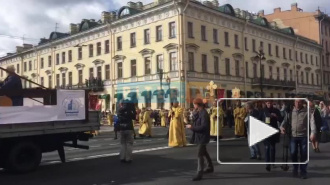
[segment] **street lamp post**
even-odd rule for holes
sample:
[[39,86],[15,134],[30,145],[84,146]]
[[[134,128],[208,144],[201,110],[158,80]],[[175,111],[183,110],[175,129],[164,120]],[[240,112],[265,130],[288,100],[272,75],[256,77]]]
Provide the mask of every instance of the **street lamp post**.
[[170,95],[169,100],[170,98],[170,105],[172,100],[171,99],[171,87],[170,89],[171,85],[170,87],[171,81],[171,80],[167,75],[166,81],[169,89]]
[[261,98],[263,98],[263,85],[262,80],[263,82],[263,77],[262,73],[263,75],[262,66],[262,60],[266,60],[265,55],[263,51],[263,49],[264,48],[260,47],[258,52],[256,52],[257,55],[255,56],[255,60],[259,60],[260,68],[260,84]]

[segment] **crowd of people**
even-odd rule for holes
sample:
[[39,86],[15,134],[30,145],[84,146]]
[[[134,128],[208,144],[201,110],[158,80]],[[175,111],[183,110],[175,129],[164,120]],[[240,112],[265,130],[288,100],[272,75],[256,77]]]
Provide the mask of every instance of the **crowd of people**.
[[[145,108],[139,109],[132,103],[127,100],[119,102],[119,108],[116,115],[109,113],[104,113],[103,116],[107,116],[109,123],[115,125],[115,139],[117,139],[117,132],[121,133],[121,149],[120,156],[122,162],[129,163],[133,160],[131,159],[133,141],[136,137],[134,126],[139,123],[138,135],[142,138],[153,136],[152,132],[152,128],[157,126],[168,127],[168,131],[167,135],[169,147],[183,147],[187,145],[186,134],[186,129],[191,129],[193,133],[190,143],[198,144],[198,167],[197,174],[192,180],[198,180],[202,179],[203,173],[212,173],[214,170],[211,160],[206,148],[207,143],[212,139],[223,139],[223,128],[227,126],[231,129],[234,125],[234,133],[236,138],[248,137],[249,133],[249,120],[251,116],[280,131],[280,132],[250,147],[250,160],[260,160],[264,157],[266,164],[266,170],[269,171],[274,167],[276,152],[276,146],[280,141],[281,132],[285,137],[284,145],[290,151],[290,155],[292,162],[305,162],[307,159],[307,149],[308,141],[311,141],[313,149],[316,153],[320,153],[319,140],[320,142],[322,132],[329,131],[330,115],[330,106],[326,106],[324,102],[314,101],[306,102],[302,99],[294,101],[274,101],[270,100],[260,101],[245,101],[247,102],[236,101],[234,108],[231,107],[225,108],[221,101],[217,107],[217,102],[213,103],[212,107],[208,108],[201,99],[194,99],[194,108],[190,109],[185,109],[179,106],[179,102],[173,102],[169,110],[162,109],[158,110],[153,110]],[[303,179],[307,178],[307,164],[300,165],[293,165],[293,175],[297,177],[300,168],[300,175]],[[264,153],[260,149],[260,144],[264,144]],[[204,157],[207,164],[206,170],[204,170]],[[300,156],[298,160],[298,152]]]

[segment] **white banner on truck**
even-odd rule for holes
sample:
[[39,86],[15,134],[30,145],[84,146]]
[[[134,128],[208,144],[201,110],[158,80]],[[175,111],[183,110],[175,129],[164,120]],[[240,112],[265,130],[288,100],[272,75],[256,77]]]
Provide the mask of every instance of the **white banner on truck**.
[[53,121],[80,120],[84,120],[86,116],[85,113],[85,91],[75,90],[57,90],[57,105],[37,106],[26,106],[4,107],[0,107],[0,124],[11,124],[45,122]]

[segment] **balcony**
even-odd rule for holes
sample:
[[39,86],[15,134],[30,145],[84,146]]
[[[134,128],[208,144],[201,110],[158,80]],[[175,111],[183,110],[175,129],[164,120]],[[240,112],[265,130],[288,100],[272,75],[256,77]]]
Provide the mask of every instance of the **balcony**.
[[103,81],[100,79],[93,79],[87,80],[86,78],[85,83],[79,83],[75,85],[61,85],[59,88],[58,86],[55,88],[64,89],[80,89],[89,90],[93,92],[99,92],[104,91],[104,81]]
[[298,83],[299,90],[300,89],[304,89],[308,90],[306,89],[315,90],[322,90],[321,86],[314,85],[310,84],[304,84]]
[[[271,89],[269,88],[281,89],[279,88],[291,90],[295,89],[295,82],[293,81],[280,80],[274,79],[267,79],[263,78],[262,81],[262,86]],[[256,78],[252,79],[252,86],[256,87],[260,87],[260,78]]]

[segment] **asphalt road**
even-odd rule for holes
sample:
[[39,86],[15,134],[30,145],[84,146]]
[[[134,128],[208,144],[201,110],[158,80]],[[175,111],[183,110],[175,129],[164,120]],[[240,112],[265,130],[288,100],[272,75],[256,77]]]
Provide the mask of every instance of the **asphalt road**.
[[[230,185],[235,184],[254,185],[263,184],[261,185],[297,184],[301,185],[308,184],[328,184],[330,181],[330,166],[329,161],[330,143],[321,144],[321,153],[310,152],[310,161],[308,169],[309,173],[309,178],[305,180],[298,179],[291,176],[291,169],[287,172],[283,172],[278,166],[270,172],[265,171],[265,165],[221,165],[217,164],[217,145],[214,141],[207,146],[215,167],[215,172],[206,176],[201,182],[191,182],[191,178],[196,172],[196,146],[191,146],[180,148],[167,148],[167,141],[164,137],[167,131],[165,128],[154,128],[154,138],[139,139],[135,140],[133,164],[120,164],[118,156],[119,144],[119,140],[113,140],[113,132],[109,132],[103,133],[88,143],[92,148],[86,151],[84,150],[67,148],[66,151],[68,162],[63,164],[58,162],[59,158],[56,152],[50,153],[44,155],[42,165],[37,171],[26,174],[17,175],[9,174],[4,171],[0,171],[0,185],[101,185],[124,184],[138,184],[145,185],[164,184],[169,184],[173,185],[178,184],[221,184]],[[243,162],[250,162],[246,138],[236,139],[230,138],[233,134],[233,130],[226,129],[224,132],[225,138],[220,144],[220,156],[223,160]],[[281,147],[278,147],[277,156],[277,161],[281,161]]]

